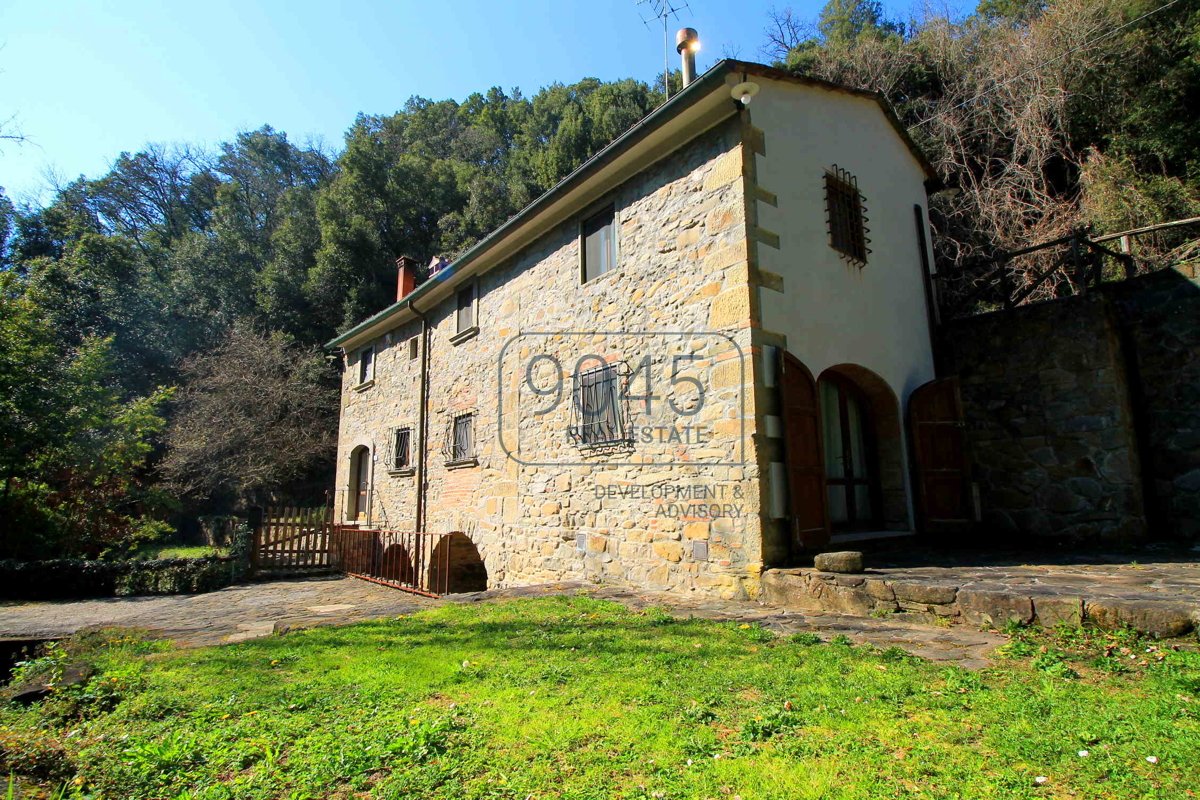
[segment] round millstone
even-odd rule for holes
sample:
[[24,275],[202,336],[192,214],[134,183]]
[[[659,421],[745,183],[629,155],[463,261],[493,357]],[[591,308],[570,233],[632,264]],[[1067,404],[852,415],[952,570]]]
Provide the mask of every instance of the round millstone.
[[818,554],[814,559],[814,565],[816,569],[823,572],[842,573],[862,573],[864,570],[862,553],[857,551],[841,551]]

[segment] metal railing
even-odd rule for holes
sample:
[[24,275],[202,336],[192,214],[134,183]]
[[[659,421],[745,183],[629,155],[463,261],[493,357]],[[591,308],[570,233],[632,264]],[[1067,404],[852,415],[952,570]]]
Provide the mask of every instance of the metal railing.
[[[1200,225],[1200,216],[1099,236],[1092,236],[1090,228],[1080,228],[1067,235],[1028,247],[1006,252],[963,269],[936,275],[941,320],[945,321],[1001,308],[1010,309],[1035,301],[1079,294],[1108,281],[1125,279],[1162,268],[1162,264],[1145,262],[1134,250],[1133,242],[1137,237],[1166,230]],[[1119,241],[1119,249],[1115,250],[1107,245]]]
[[452,534],[391,531],[343,526],[333,526],[332,565],[348,575],[395,588],[430,597],[440,596],[448,592],[450,577],[450,546],[441,546]]

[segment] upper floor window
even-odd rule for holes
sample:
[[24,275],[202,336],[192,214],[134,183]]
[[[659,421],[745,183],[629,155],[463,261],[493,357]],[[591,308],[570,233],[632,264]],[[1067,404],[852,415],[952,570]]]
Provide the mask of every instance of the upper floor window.
[[477,285],[474,281],[459,288],[456,294],[456,333],[451,339],[452,344],[456,344],[471,338],[478,333],[478,310]]
[[616,268],[617,254],[614,206],[609,205],[581,222],[581,251],[583,280],[587,282]]
[[408,341],[408,356],[409,360],[414,360],[418,357],[419,349],[419,344],[418,337],[414,336]]
[[373,345],[364,348],[360,351],[358,359],[358,385],[366,384],[373,380],[374,360],[375,350]]
[[843,257],[860,266],[864,266],[870,253],[867,220],[865,213],[865,199],[858,189],[856,177],[835,165],[824,174],[827,217],[831,245]]

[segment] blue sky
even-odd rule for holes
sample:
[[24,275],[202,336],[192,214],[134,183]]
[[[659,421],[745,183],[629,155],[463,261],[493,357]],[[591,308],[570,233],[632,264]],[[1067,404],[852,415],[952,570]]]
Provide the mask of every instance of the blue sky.
[[[69,0],[0,0],[0,117],[30,139],[23,146],[0,141],[0,184],[16,202],[49,199],[47,170],[64,179],[101,176],[121,150],[134,151],[148,142],[183,142],[212,147],[242,131],[270,124],[298,142],[315,136],[336,150],[357,113],[391,113],[412,95],[459,99],[492,86],[519,87],[528,95],[552,81],[571,82],[583,77],[653,79],[663,64],[662,31],[642,24],[649,11],[632,0],[411,1],[211,0],[201,3],[136,0],[73,2]],[[789,5],[783,0],[692,0],[670,32],[686,24],[700,30],[703,46],[698,58],[700,71],[726,55],[761,61],[769,8]],[[815,17],[822,0],[798,0],[789,4],[802,16]],[[890,11],[906,13],[908,2],[884,3]]]

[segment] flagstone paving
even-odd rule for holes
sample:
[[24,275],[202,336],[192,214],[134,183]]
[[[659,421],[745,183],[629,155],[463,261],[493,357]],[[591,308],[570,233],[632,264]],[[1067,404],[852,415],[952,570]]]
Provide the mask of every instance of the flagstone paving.
[[896,646],[928,659],[977,668],[987,664],[988,655],[1005,637],[979,628],[1002,627],[1006,620],[1095,624],[1103,628],[1130,625],[1160,635],[1187,633],[1200,619],[1200,565],[1191,552],[1156,558],[1151,550],[1139,561],[1096,554],[1024,563],[1020,557],[953,557],[916,553],[867,554],[867,571],[854,575],[821,572],[811,569],[771,570],[763,577],[768,603],[641,591],[628,587],[562,583],[450,596],[437,601],[357,579],[333,576],[238,585],[207,594],[0,604],[0,641],[55,639],[88,627],[115,626],[145,629],[189,647],[246,640],[296,628],[345,623],[408,614],[446,602],[484,602],[501,598],[583,592],[640,610],[655,605],[677,616],[756,623],[782,633],[812,632],[826,639],[839,635],[882,648]]
[[583,592],[640,610],[654,605],[677,616],[756,623],[782,633],[813,632],[826,639],[839,635],[883,648],[897,646],[922,657],[972,668],[986,666],[988,653],[1004,640],[1001,636],[958,628],[946,629],[833,613],[795,612],[744,601],[683,597],[624,588],[563,583],[451,596],[437,601],[351,578],[321,578],[240,585],[201,595],[124,598],[74,601],[0,604],[0,639],[55,639],[88,627],[117,626],[144,629],[188,647],[245,640],[297,628],[362,621],[412,613],[445,602],[485,602],[497,599]]

